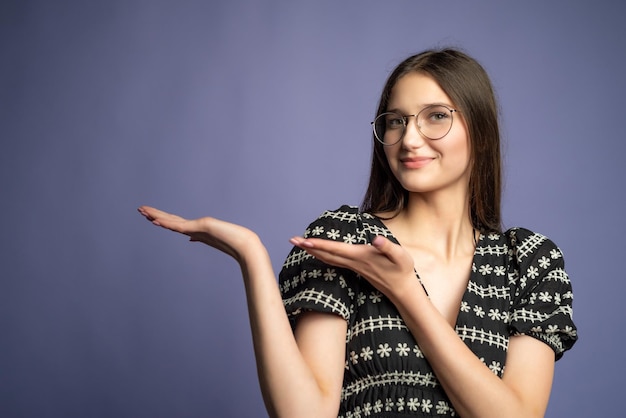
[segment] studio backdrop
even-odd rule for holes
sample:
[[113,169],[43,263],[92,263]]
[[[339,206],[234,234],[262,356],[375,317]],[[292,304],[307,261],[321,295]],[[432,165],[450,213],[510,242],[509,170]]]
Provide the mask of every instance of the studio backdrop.
[[242,281],[237,264],[224,254],[151,226],[135,212],[145,203],[189,217],[210,215],[253,228],[266,243],[277,273],[290,248],[289,239],[325,210],[360,202],[366,187],[371,149],[370,125],[386,75],[406,56],[431,47],[455,46],[477,58],[491,75],[501,106],[505,161],[504,226],[523,226],[547,235],[561,247],[574,288],[574,315],[581,341],[558,363],[548,417],[620,416],[624,369],[623,296],[626,292],[623,270],[626,205],[624,195],[626,141],[623,130],[626,63],[625,5],[617,1],[378,1],[140,1],[8,1],[0,5],[0,416],[10,418],[265,417],[257,379]]

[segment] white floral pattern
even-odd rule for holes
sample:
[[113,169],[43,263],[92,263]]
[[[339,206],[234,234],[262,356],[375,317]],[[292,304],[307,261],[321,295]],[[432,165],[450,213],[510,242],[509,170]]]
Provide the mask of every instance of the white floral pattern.
[[[456,413],[415,340],[390,301],[364,279],[349,270],[329,266],[295,247],[285,261],[279,280],[285,306],[294,326],[296,316],[307,309],[341,315],[348,323],[344,380],[339,417],[379,417],[389,413],[398,416],[428,416],[453,417]],[[562,252],[546,237],[521,228],[515,228],[502,233],[481,234],[476,249],[469,282],[460,307],[456,327],[457,335],[495,375],[503,376],[509,337],[525,333],[544,342],[554,350],[557,359],[576,342],[577,332],[572,320],[572,294],[570,282],[564,270]],[[368,244],[377,234],[398,242],[379,219],[358,211],[357,207],[343,206],[339,210],[326,212],[306,230],[305,234],[351,244]]]

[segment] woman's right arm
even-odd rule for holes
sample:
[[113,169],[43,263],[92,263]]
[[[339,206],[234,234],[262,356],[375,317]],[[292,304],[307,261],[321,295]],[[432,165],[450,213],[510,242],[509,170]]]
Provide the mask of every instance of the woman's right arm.
[[311,312],[300,315],[295,331],[292,332],[268,253],[258,236],[249,229],[213,218],[189,220],[142,205],[138,211],[154,224],[189,236],[191,241],[200,241],[232,256],[240,264],[245,287],[258,375],[262,393],[269,415],[273,417],[337,417],[344,369],[346,321],[337,315]]

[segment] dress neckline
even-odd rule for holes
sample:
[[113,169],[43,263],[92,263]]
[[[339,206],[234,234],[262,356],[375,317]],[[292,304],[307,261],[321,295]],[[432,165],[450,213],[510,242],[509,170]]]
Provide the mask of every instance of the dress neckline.
[[[464,301],[467,305],[469,296],[469,290],[473,283],[475,283],[474,276],[476,273],[476,260],[481,246],[485,236],[482,232],[478,231],[478,237],[475,241],[475,245],[468,280],[459,304],[458,311],[455,322],[455,331],[460,324],[460,319],[467,311],[463,309]],[[384,232],[384,236],[396,244],[402,246],[402,245],[392,232],[379,217],[370,214],[373,219]],[[419,276],[419,271],[414,267],[415,274],[427,295],[428,295],[428,291],[422,282]]]

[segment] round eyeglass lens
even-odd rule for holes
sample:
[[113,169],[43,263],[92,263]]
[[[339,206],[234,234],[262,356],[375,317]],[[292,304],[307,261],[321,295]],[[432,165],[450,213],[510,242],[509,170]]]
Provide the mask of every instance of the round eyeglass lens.
[[372,124],[375,138],[384,145],[393,145],[399,142],[403,137],[410,118],[415,117],[417,121],[417,128],[423,137],[433,140],[441,139],[451,130],[453,118],[452,113],[457,110],[450,109],[445,106],[439,105],[432,105],[423,109],[416,115],[402,115],[396,112],[386,112],[378,116]]
[[406,123],[405,117],[395,112],[387,112],[379,115],[372,124],[376,139],[384,145],[392,145],[400,141],[404,135]]
[[432,140],[442,139],[451,130],[453,118],[452,113],[454,111],[444,106],[438,105],[435,105],[424,108],[417,116],[417,122],[418,128],[422,135]]

